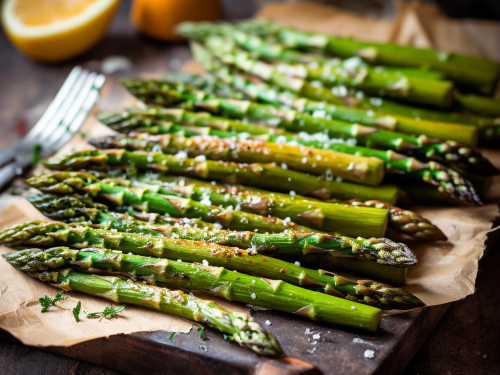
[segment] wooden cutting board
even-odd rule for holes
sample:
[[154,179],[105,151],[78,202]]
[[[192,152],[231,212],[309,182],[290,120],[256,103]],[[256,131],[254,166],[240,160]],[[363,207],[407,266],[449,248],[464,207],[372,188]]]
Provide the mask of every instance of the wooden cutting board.
[[[202,341],[198,331],[194,330],[187,334],[176,334],[170,342],[171,332],[164,331],[137,333],[93,340],[69,347],[50,347],[45,349],[67,356],[87,361],[131,374],[148,374],[177,375],[181,374],[226,375],[238,374],[279,375],[295,374],[308,375],[319,374],[366,375],[382,374],[386,375],[399,374],[405,367],[450,306],[446,304],[409,312],[384,318],[376,335],[355,330],[348,330],[316,323],[294,316],[270,310],[252,312],[252,316],[278,338],[287,356],[280,359],[273,359],[258,355],[231,342],[225,341],[220,333],[207,327]],[[374,358],[365,358],[365,350],[374,350]],[[8,336],[2,331],[3,338]]]

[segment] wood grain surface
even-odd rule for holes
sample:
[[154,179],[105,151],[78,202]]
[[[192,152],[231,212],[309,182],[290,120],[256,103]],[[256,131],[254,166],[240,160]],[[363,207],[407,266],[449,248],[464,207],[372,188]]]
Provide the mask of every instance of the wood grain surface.
[[[386,318],[382,322],[380,332],[374,335],[315,324],[300,318],[270,311],[255,311],[251,315],[263,325],[268,319],[272,324],[268,328],[283,344],[287,355],[296,359],[271,360],[254,354],[222,339],[221,335],[207,328],[207,340],[201,341],[197,332],[175,336],[171,343],[168,339],[170,332],[138,333],[95,340],[67,348],[49,348],[45,350],[27,347],[13,341],[4,333],[0,342],[0,374],[74,374],[111,375],[123,373],[134,374],[256,374],[260,375],[303,374],[366,374],[487,375],[500,373],[500,323],[498,316],[500,297],[496,291],[500,261],[499,245],[496,245],[482,261],[477,283],[478,292],[462,301],[447,305],[434,307]],[[124,1],[108,34],[96,47],[80,58],[63,64],[47,66],[35,63],[25,58],[11,47],[4,35],[0,33],[0,130],[0,149],[12,144],[25,134],[42,113],[73,66],[78,64],[97,69],[102,59],[114,55],[128,57],[134,65],[130,70],[112,75],[111,80],[120,76],[159,72],[178,67],[190,57],[188,45],[162,43],[138,36],[128,24],[129,1]],[[308,328],[321,333],[321,338],[316,345],[310,344],[311,336],[304,334]],[[375,350],[375,359],[367,359],[362,355],[367,348]],[[314,363],[316,369],[307,363]]]

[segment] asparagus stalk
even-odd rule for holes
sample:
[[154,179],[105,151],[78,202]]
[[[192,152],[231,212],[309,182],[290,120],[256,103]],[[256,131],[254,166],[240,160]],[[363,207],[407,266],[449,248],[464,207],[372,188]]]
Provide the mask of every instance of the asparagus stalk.
[[[200,202],[209,201],[215,206],[230,209],[235,208],[242,211],[264,216],[280,218],[286,222],[291,221],[302,225],[307,224],[316,229],[332,233],[340,233],[353,236],[360,236],[360,230],[354,227],[361,225],[357,219],[364,221],[372,221],[375,226],[379,226],[387,220],[386,215],[389,211],[377,212],[372,210],[358,211],[349,206],[337,206],[335,210],[329,203],[307,200],[302,197],[282,194],[255,194],[232,190],[219,192],[215,186],[206,187],[190,185],[186,185],[164,182],[165,180],[152,179],[144,175],[141,181],[147,181],[146,186],[142,183],[137,186],[147,188],[160,186],[158,193],[165,194],[177,193],[184,197]],[[367,232],[366,236],[371,236],[376,230],[366,228]]]
[[442,231],[428,220],[412,211],[401,209],[403,208],[396,207],[384,202],[374,200],[363,202],[354,200],[344,201],[334,200],[327,201],[331,203],[342,204],[351,204],[355,206],[362,206],[371,207],[386,208],[390,210],[390,222],[389,224],[400,232],[404,233],[416,238],[427,240],[447,240],[447,238]]
[[[271,192],[240,185],[226,185],[206,183],[197,179],[181,177],[146,174],[134,176],[134,179],[149,184],[164,185],[170,189],[180,192],[185,192],[188,196],[192,196],[194,192],[201,195],[206,194],[205,191],[215,192],[224,196],[222,204],[232,204],[233,199],[241,205],[245,201],[255,202],[259,199],[265,202],[272,199],[299,200],[303,203],[317,205],[319,201],[316,199],[279,193]],[[380,201],[372,200],[364,202],[355,200],[343,201],[333,199],[327,202],[344,205],[349,204],[349,205],[389,209],[389,224],[400,232],[416,238],[430,240],[446,240],[447,238],[440,229],[424,218],[414,212],[402,209]],[[219,202],[213,199],[212,202]],[[218,201],[222,201],[219,197]]]
[[446,77],[460,84],[473,87],[486,92],[491,91],[500,74],[500,64],[485,59],[452,53],[439,52],[434,50],[418,48],[407,46],[353,40],[349,38],[337,38],[320,34],[304,32],[288,27],[261,21],[245,21],[237,26],[246,31],[261,31],[267,34],[272,34],[287,46],[294,48],[316,48],[330,54],[344,58],[358,56],[370,63],[393,66],[422,68],[422,66],[445,73]]
[[210,222],[218,222],[233,230],[249,230],[276,233],[291,229],[301,232],[319,232],[323,230],[330,232],[340,232],[345,231],[347,235],[357,236],[380,237],[385,233],[388,217],[388,211],[368,208],[362,209],[354,209],[350,207],[338,207],[325,204],[321,207],[311,208],[301,211],[301,215],[296,216],[300,222],[307,223],[316,229],[294,223],[290,219],[297,205],[300,209],[311,204],[289,204],[290,214],[286,210],[280,211],[276,210],[284,220],[274,217],[264,217],[260,215],[227,208],[219,208],[213,205],[210,197],[196,197],[199,201],[189,198],[182,198],[180,193],[167,189],[163,189],[158,185],[148,185],[147,188],[135,187],[128,180],[106,180],[90,179],[86,173],[76,172],[61,172],[34,177],[27,180],[29,185],[38,189],[45,193],[52,193],[66,195],[77,191],[81,193],[87,192],[95,196],[101,197],[118,205],[126,204],[143,211],[150,211],[177,217],[197,218]]
[[498,172],[490,162],[479,153],[461,144],[451,141],[443,141],[394,132],[390,132],[335,120],[319,118],[293,110],[279,110],[274,106],[212,96],[192,88],[182,87],[182,92],[178,91],[175,87],[164,82],[152,81],[143,81],[136,79],[126,79],[122,82],[130,92],[146,103],[168,106],[179,104],[232,118],[247,119],[254,121],[266,122],[293,132],[305,132],[310,134],[324,133],[333,138],[354,139],[359,145],[375,148],[391,149],[425,159],[446,162],[450,161],[459,162],[476,173],[493,174]]
[[[87,226],[67,225],[62,223],[28,222],[7,229],[0,233],[0,242],[12,246],[24,245],[31,246],[66,246],[70,244],[83,247],[90,246],[133,253],[139,255],[171,259],[178,259],[189,262],[208,262],[213,265],[255,274],[259,276],[287,282],[292,284],[316,287],[321,285],[316,279],[324,279],[325,273],[307,269],[287,262],[271,258],[251,255],[245,250],[206,243],[152,236],[108,231],[91,228]],[[325,307],[324,303],[300,310],[299,314],[306,318],[351,326],[356,326],[375,331],[379,323],[372,320],[374,316],[380,316],[380,311],[370,306],[357,305],[352,309],[353,302],[331,296],[327,296],[333,302]],[[358,318],[357,314],[352,315],[352,319],[345,319],[345,310],[361,311]],[[268,280],[272,288],[278,290],[282,282]],[[358,321],[363,319],[363,311],[372,316],[364,322]],[[319,293],[313,295],[326,299],[327,297]],[[260,297],[255,294],[255,300]]]
[[[347,87],[354,87],[369,93],[374,93],[407,101],[441,107],[449,107],[453,99],[453,85],[452,81],[435,80],[418,77],[406,76],[402,72],[376,69],[360,63],[355,59],[351,59],[343,61],[334,59],[325,61],[317,58],[308,63],[289,63],[281,62],[273,64],[268,64],[257,59],[268,56],[281,61],[290,59],[290,54],[295,54],[291,59],[300,60],[301,56],[294,52],[280,50],[281,46],[268,42],[263,53],[262,48],[263,41],[257,37],[249,43],[243,42],[244,36],[240,31],[240,37],[236,42],[250,49],[251,53],[247,52],[236,47],[233,39],[221,36],[210,36],[204,40],[205,46],[212,51],[224,62],[237,65],[242,70],[260,77],[273,80],[272,76],[276,74],[294,76],[309,80],[318,80],[329,86],[342,84]],[[257,40],[262,44],[252,43]]]
[[[304,254],[309,252],[322,253],[333,256],[349,256],[370,258],[382,264],[386,263],[395,266],[414,266],[417,260],[414,254],[403,244],[394,243],[387,239],[365,239],[360,237],[356,239],[337,235],[331,235],[315,233],[301,233],[290,230],[275,234],[248,232],[234,232],[206,226],[200,229],[198,222],[193,226],[190,222],[182,223],[166,224],[164,217],[149,218],[148,223],[127,214],[116,213],[99,210],[90,220],[94,227],[115,230],[122,232],[165,236],[171,238],[177,238],[195,241],[204,241],[222,245],[254,250],[260,253],[269,253],[278,255],[289,254]],[[67,213],[57,215],[59,220],[74,221],[75,215],[71,210],[73,202],[54,195],[28,195],[26,198],[47,217],[53,216],[54,211],[64,205]]]
[[323,117],[393,130],[407,134],[422,135],[429,137],[454,141],[471,146],[475,144],[478,135],[481,144],[492,144],[500,139],[500,129],[497,119],[482,117],[468,113],[447,112],[413,107],[383,99],[375,97],[367,97],[361,92],[357,92],[355,96],[348,95],[347,91],[341,87],[329,89],[324,88],[317,84],[313,86],[306,81],[300,82],[295,80],[296,85],[290,86],[288,80],[281,79],[274,83],[282,88],[274,88],[261,81],[250,79],[221,63],[206,49],[198,43],[192,43],[192,51],[196,59],[205,69],[222,81],[238,90],[229,90],[227,86],[215,84],[211,81],[207,86],[207,80],[198,76],[190,77],[186,75],[181,78],[178,74],[169,74],[166,78],[168,82],[181,83],[195,86],[203,90],[210,89],[210,94],[238,99],[242,99],[238,95],[245,94],[254,100],[259,100],[276,106],[283,105],[312,114],[317,117]]
[[[317,230],[273,217],[265,217],[234,210],[222,209],[192,200],[179,197],[178,194],[159,194],[147,189],[126,186],[130,182],[115,180],[100,180],[89,174],[80,172],[56,172],[50,174],[33,177],[26,181],[29,185],[36,188],[45,193],[64,195],[68,195],[75,192],[86,193],[97,196],[120,206],[125,204],[141,211],[161,213],[180,218],[195,218],[214,223],[219,223],[233,230],[248,230],[278,233],[290,229],[301,232],[319,232]],[[383,233],[386,228],[379,227],[377,231]],[[370,230],[376,225],[369,225]]]
[[[29,275],[44,282],[49,282],[56,287],[69,291],[75,291],[107,299],[117,303],[127,303],[153,309],[199,323],[204,323],[222,332],[231,334],[236,342],[242,346],[247,347],[260,354],[269,355],[278,355],[282,354],[281,347],[275,337],[263,330],[261,326],[246,314],[231,312],[218,305],[213,301],[201,299],[178,290],[170,290],[166,288],[153,286],[143,283],[122,280],[118,277],[95,275],[77,272],[69,268],[47,271],[42,270],[47,267],[52,267],[54,263],[65,264],[65,257],[72,256],[73,251],[67,248],[62,250],[60,257],[53,259],[53,263],[47,261],[45,266],[28,266],[23,268],[33,269],[37,268],[41,271],[28,271]],[[15,266],[18,264],[18,254],[6,254],[3,259]],[[29,250],[22,252],[22,256],[28,257],[30,252],[45,255],[41,250]],[[373,323],[375,330],[378,323],[374,316]],[[36,258],[32,257],[33,264],[39,262]]]
[[90,144],[100,149],[115,148],[125,148],[131,150],[156,151],[160,147],[165,154],[176,154],[184,151],[189,157],[203,157],[208,159],[246,163],[260,163],[271,162],[287,165],[287,168],[317,175],[331,174],[355,182],[364,183],[370,185],[377,185],[382,181],[384,174],[384,164],[381,160],[345,154],[345,153],[299,146],[254,140],[239,140],[215,138],[193,137],[188,138],[165,134],[152,136],[146,133],[137,133],[127,136],[119,135],[91,139]]
[[[219,61],[207,50],[199,45],[193,45],[192,51],[197,61],[209,72],[238,91],[226,89],[220,96],[228,97],[226,92],[243,92],[254,100],[259,100],[277,106],[287,106],[299,111],[308,113],[318,117],[328,118],[355,123],[363,125],[391,130],[407,134],[422,135],[433,138],[451,140],[473,146],[477,137],[477,131],[475,127],[463,124],[432,121],[401,116],[395,114],[387,115],[371,109],[367,110],[352,108],[359,101],[355,99],[349,100],[341,98],[334,103],[327,103],[307,98],[291,91],[273,87],[261,81],[257,81],[239,73],[235,69],[230,69]],[[201,89],[206,86],[198,76],[194,76],[190,81],[188,77],[184,78],[185,83]],[[172,74],[167,77],[172,82],[176,82]],[[223,85],[217,85],[221,87],[228,87]]]
[[[66,265],[75,265],[85,269],[95,268],[116,272],[125,272],[136,278],[140,278],[151,283],[172,286],[186,289],[205,290],[229,300],[253,304],[291,313],[295,313],[308,306],[320,304],[329,305],[332,310],[336,308],[336,299],[283,282],[279,282],[279,288],[272,288],[267,280],[227,270],[222,267],[207,266],[195,263],[188,263],[135,255],[104,249],[87,248],[80,250],[73,250],[66,247],[57,247],[48,249],[30,249],[6,255],[3,257],[15,267],[24,271],[41,271]],[[405,309],[424,306],[420,300],[403,290],[367,280],[354,281],[333,273],[325,274],[325,279],[329,280],[324,289],[335,288],[334,292],[326,293],[353,301],[383,308],[391,307]],[[384,294],[392,296],[388,298]]]
[[215,180],[220,180],[231,183],[238,183],[265,188],[272,190],[288,192],[292,190],[302,195],[315,196],[324,199],[350,199],[355,198],[363,201],[373,199],[381,200],[392,204],[396,202],[397,196],[397,189],[392,186],[382,186],[374,187],[344,182],[307,175],[303,173],[284,169],[273,164],[241,164],[208,160],[204,161],[192,159],[158,153],[131,152],[123,150],[110,150],[106,151],[87,151],[79,152],[59,158],[51,158],[43,164],[50,169],[65,170],[95,169],[104,170],[111,168],[129,169],[133,167],[140,170],[168,171],[173,174],[192,176],[204,179]]
[[482,115],[496,117],[500,117],[500,100],[494,98],[476,95],[471,94],[469,95],[464,95],[457,91],[456,91],[454,95],[456,100],[464,109],[477,114]]
[[[188,219],[178,219],[152,214],[129,212],[133,217],[127,215],[112,213],[100,220],[100,215],[93,219],[97,228],[114,229],[121,231],[146,234],[151,233],[150,229],[154,229],[156,235],[164,235],[171,232],[164,224],[182,228],[197,228],[212,231],[221,227],[198,220]],[[335,256],[336,252],[331,252],[330,256],[324,257],[325,253],[305,254],[297,256],[300,251],[286,252],[287,247],[279,246],[279,250],[275,250],[261,246],[259,251],[279,251],[283,257],[288,255],[296,258],[292,261],[310,261],[309,258],[320,254],[323,260],[333,268],[338,275],[353,279],[352,275],[338,272],[338,268],[352,270],[388,283],[394,283],[398,285],[404,285],[406,280],[407,268],[391,267],[378,263],[373,262],[372,256],[370,261],[367,257]],[[53,210],[50,202],[54,200],[53,196],[46,195],[32,199],[30,195],[30,200],[37,207],[42,207],[41,212],[48,216]],[[239,237],[238,242],[223,242],[226,245],[251,249],[256,247],[256,241],[246,242]],[[71,210],[66,210],[67,215],[58,217],[69,222],[76,221]],[[201,240],[208,240],[200,232],[197,238]],[[412,258],[411,252],[407,251],[408,258]],[[401,249],[404,253],[406,248],[402,245]],[[143,223],[138,223],[134,218],[139,219]],[[321,266],[321,261],[316,263]],[[150,225],[144,226],[144,222]],[[275,249],[278,244],[274,243]],[[356,278],[357,282],[362,279]],[[215,241],[212,237],[210,241]],[[385,251],[389,251],[388,246]]]
[[[423,163],[411,157],[388,150],[384,151],[358,146],[347,145],[336,140],[332,141],[325,136],[315,136],[311,137],[305,133],[296,134],[284,132],[276,136],[274,128],[240,122],[234,120],[226,122],[223,118],[177,109],[152,108],[142,109],[133,108],[114,114],[105,114],[101,116],[107,125],[116,130],[133,130],[132,123],[143,131],[148,131],[148,124],[153,121],[141,122],[143,116],[167,119],[202,127],[207,130],[205,134],[210,134],[223,138],[249,138],[248,133],[238,134],[232,133],[248,129],[251,125],[253,133],[263,134],[249,137],[253,139],[264,140],[279,143],[299,144],[305,146],[325,150],[331,150],[366,157],[374,157],[384,161],[387,174],[395,174],[407,176],[436,186],[440,186],[445,200],[462,204],[478,204],[480,200],[471,184],[461,177],[459,173],[436,162]],[[104,144],[98,142],[93,144],[100,148],[123,147],[124,144],[128,146],[138,144],[135,139],[126,140],[120,139],[105,138]],[[196,128],[176,126],[174,130],[164,129],[163,133],[173,132],[177,136],[181,135],[188,136],[199,134],[203,131],[196,132]],[[152,143],[145,149],[149,150],[155,148],[156,144]],[[131,117],[137,120],[130,121]]]

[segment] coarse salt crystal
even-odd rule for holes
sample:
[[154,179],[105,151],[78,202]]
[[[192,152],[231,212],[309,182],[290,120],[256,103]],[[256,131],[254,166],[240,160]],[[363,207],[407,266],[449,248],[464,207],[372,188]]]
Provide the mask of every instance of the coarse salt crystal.
[[252,299],[256,299],[257,297],[255,293],[251,293],[251,295],[250,295]]
[[199,155],[194,158],[197,161],[201,162],[206,161],[206,156],[204,155]]
[[292,189],[289,193],[289,195],[293,197],[294,196],[296,195],[296,192],[293,190]]
[[204,259],[202,262],[203,265],[205,266],[209,266],[209,265],[208,261]]
[[271,325],[272,323],[268,320],[266,320],[265,324],[266,322],[266,325]]
[[295,265],[300,266],[301,263],[299,261],[295,261]]
[[369,358],[374,358],[375,354],[376,353],[372,350],[368,350],[370,349],[366,350],[365,349],[364,356],[364,357]]
[[316,340],[320,339],[320,335],[318,332],[317,334],[315,334],[311,337],[315,340]]
[[184,159],[188,157],[188,154],[184,151],[179,151],[175,156],[178,158]]

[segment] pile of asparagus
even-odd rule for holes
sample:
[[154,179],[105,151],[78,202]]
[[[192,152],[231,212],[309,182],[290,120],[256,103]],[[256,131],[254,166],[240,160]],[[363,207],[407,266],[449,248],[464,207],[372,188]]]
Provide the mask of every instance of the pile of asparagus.
[[[296,314],[312,320],[376,331],[381,319],[381,309],[410,309],[425,306],[422,301],[403,289],[409,269],[417,264],[417,257],[405,244],[388,239],[409,237],[430,241],[447,240],[438,227],[415,212],[395,206],[413,201],[442,204],[479,205],[496,169],[475,148],[478,136],[482,142],[500,140],[497,121],[484,115],[499,116],[489,98],[459,94],[454,85],[486,91],[492,87],[500,72],[499,65],[484,60],[398,46],[387,46],[310,34],[267,22],[247,21],[236,25],[196,23],[181,24],[178,32],[195,40],[192,44],[194,57],[212,76],[169,73],[162,81],[127,78],[121,83],[145,105],[99,115],[99,120],[118,133],[88,141],[95,149],[51,158],[42,162],[49,172],[27,179],[27,185],[40,191],[25,198],[53,222],[33,221],[0,231],[0,243],[19,251],[3,256],[11,265],[57,287],[151,308],[205,324],[232,335],[235,341],[261,354],[276,355],[282,353],[278,341],[247,314],[238,314],[179,290],[203,290],[226,299]],[[446,108],[454,102],[472,114],[439,111],[392,102],[384,98]],[[110,276],[91,275],[91,269],[98,269]],[[417,69],[425,63],[429,70]]]

